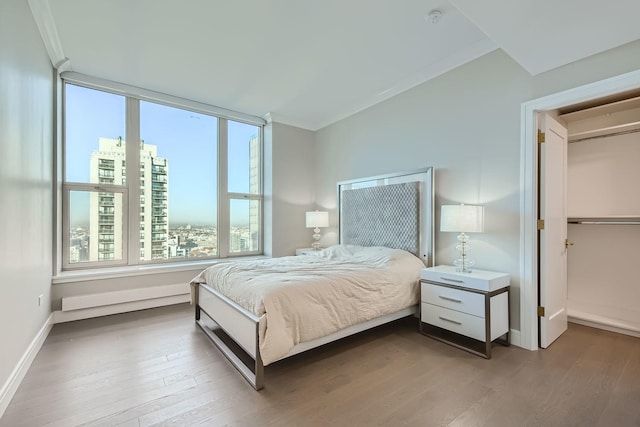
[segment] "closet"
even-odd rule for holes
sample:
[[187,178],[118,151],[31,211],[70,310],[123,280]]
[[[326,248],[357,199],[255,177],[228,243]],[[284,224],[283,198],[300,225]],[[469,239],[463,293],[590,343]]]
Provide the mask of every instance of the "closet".
[[567,126],[569,137],[567,174],[567,205],[569,249],[568,254],[568,315],[570,321],[640,337],[640,96],[627,95],[624,99],[606,102],[593,106],[575,106],[568,111],[558,111],[560,120]]

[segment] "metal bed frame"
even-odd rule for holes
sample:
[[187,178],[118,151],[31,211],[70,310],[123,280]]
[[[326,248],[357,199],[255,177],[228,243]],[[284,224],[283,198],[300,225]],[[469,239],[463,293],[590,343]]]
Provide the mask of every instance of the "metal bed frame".
[[[359,244],[363,246],[386,246],[407,250],[406,245],[413,246],[409,251],[422,259],[426,266],[434,265],[434,248],[433,229],[434,198],[433,167],[419,170],[340,182],[337,184],[340,216],[340,242],[344,244]],[[195,312],[195,322],[212,342],[255,389],[260,391],[264,386],[264,366],[260,355],[259,338],[260,318],[204,283],[193,284]],[[408,183],[416,183],[417,191],[416,211],[414,216],[416,236],[409,236],[413,243],[408,243],[402,235],[403,227],[397,228],[404,223],[398,220],[398,212],[388,211],[384,215],[388,215],[389,227],[381,226],[381,218],[375,218],[375,223],[387,233],[373,233],[361,230],[352,234],[349,222],[342,219],[351,217],[358,224],[363,224],[363,218],[354,216],[344,211],[345,200],[352,205],[352,209],[357,209],[368,213],[384,211],[379,204],[389,197],[387,192],[366,191],[367,198],[373,195],[369,209],[361,198],[352,198],[349,192]],[[298,344],[280,360],[345,337],[417,313],[417,305],[335,332],[330,335]],[[239,354],[208,326],[206,319],[202,319],[202,314],[209,318],[251,358],[253,364],[247,364]],[[411,205],[412,201],[386,200],[395,209],[403,204]],[[403,192],[407,192],[406,186],[400,186]],[[389,233],[387,228],[394,228],[393,232]],[[404,211],[411,210],[404,206]],[[348,202],[351,198],[356,202]]]

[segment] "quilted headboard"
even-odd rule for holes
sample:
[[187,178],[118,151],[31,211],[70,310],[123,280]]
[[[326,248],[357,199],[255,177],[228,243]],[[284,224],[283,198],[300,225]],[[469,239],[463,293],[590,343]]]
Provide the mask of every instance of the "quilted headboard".
[[406,250],[420,257],[427,266],[433,265],[433,168],[422,169],[422,170],[340,182],[338,186],[340,225],[340,243],[364,246],[384,246]]
[[419,189],[418,182],[411,182],[375,187],[346,190],[342,194],[342,211],[343,239],[342,243],[363,246],[384,246],[402,249],[415,254],[419,253]]

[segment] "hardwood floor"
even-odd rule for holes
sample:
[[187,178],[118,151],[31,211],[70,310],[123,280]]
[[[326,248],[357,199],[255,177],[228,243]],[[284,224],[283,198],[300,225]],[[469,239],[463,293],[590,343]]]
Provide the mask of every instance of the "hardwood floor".
[[181,305],[56,325],[53,329],[0,422],[0,426],[149,426],[154,425],[255,426],[373,426],[640,426],[640,339],[572,324],[568,332],[548,349],[532,352],[514,347],[494,346],[492,360],[485,360],[418,334],[414,318],[399,321],[265,367],[266,389],[256,393],[194,324],[191,306]]

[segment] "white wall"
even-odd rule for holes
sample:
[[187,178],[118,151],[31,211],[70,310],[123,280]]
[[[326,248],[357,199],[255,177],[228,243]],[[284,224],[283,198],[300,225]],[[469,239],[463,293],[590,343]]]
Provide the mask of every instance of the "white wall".
[[[433,166],[435,170],[436,218],[439,229],[439,208],[441,204],[456,203],[485,204],[485,233],[470,236],[477,268],[511,273],[514,288],[511,304],[518,304],[519,207],[520,103],[530,98],[532,85],[530,76],[503,52],[497,51],[317,132],[316,150],[318,160],[316,189],[318,206],[335,210],[337,181]],[[455,257],[456,234],[436,232],[436,264],[450,264]],[[512,327],[519,328],[519,311],[513,309],[511,317]],[[333,222],[333,236],[337,230]]]
[[296,248],[310,247],[312,232],[305,228],[305,211],[315,210],[314,197],[314,132],[278,123],[270,123],[265,131],[265,254],[275,257],[293,255]]
[[[4,386],[32,341],[47,321],[50,314],[50,289],[52,266],[52,234],[53,78],[52,67],[26,1],[22,0],[3,0],[0,4],[0,157],[2,161],[0,168],[0,334],[1,340],[0,361],[0,387]],[[38,306],[38,295],[43,295],[42,305]]]
[[638,163],[640,159],[640,133],[633,133],[624,135],[605,137],[569,144],[568,153],[567,186],[567,205],[569,217],[600,217],[625,215],[640,217],[640,167]]
[[533,77],[533,91],[534,99],[605,79],[640,69],[640,40],[638,40],[584,59]]
[[[520,330],[520,249],[519,232],[521,187],[520,182],[521,104],[526,101],[631,71],[640,69],[640,40],[533,77],[501,51],[496,51],[317,132],[316,141],[317,172],[316,201],[321,208],[336,209],[335,185],[337,181],[431,166],[435,167],[436,197],[436,229],[439,228],[439,206],[448,203],[479,203],[485,205],[485,233],[471,236],[476,267],[511,273],[511,327]],[[455,235],[436,232],[436,264],[450,263],[455,254]],[[336,242],[336,224],[334,219],[332,232],[325,240],[326,244]]]

